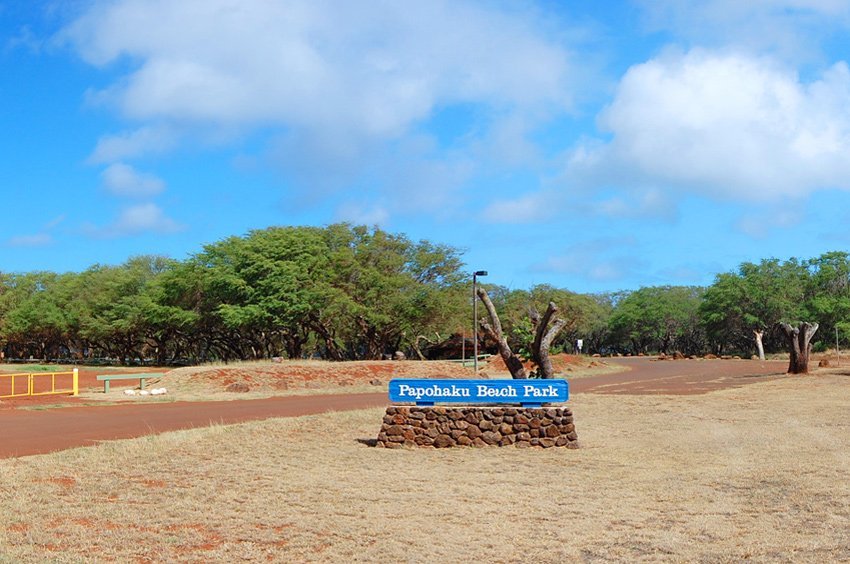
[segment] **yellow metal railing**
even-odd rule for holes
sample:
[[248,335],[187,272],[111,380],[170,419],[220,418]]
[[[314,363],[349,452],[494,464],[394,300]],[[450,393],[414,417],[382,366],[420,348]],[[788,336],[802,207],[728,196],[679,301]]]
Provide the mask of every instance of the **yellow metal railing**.
[[[22,373],[20,374],[0,374],[0,398],[10,398],[26,396],[30,396],[30,388],[31,382],[29,373]],[[24,381],[26,385],[26,389],[20,393],[18,390],[21,381]]]
[[[0,398],[8,398],[33,396],[69,394],[73,396],[78,396],[79,388],[79,379],[78,368],[68,372],[32,373],[0,374]],[[71,376],[70,387],[57,387],[57,377],[66,377]],[[20,391],[21,384],[22,380],[26,382],[26,391]],[[49,388],[44,382],[49,378]]]

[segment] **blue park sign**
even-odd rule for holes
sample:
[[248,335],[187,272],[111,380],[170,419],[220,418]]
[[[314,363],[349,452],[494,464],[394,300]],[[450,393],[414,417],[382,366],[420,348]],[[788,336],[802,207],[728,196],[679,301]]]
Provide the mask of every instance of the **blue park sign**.
[[472,404],[480,403],[515,404],[532,407],[538,407],[543,403],[568,402],[569,393],[567,380],[561,379],[533,380],[492,380],[466,379],[462,380],[444,379],[392,379],[389,384],[389,400],[395,403],[414,403],[421,406],[429,406],[438,403],[449,403]]

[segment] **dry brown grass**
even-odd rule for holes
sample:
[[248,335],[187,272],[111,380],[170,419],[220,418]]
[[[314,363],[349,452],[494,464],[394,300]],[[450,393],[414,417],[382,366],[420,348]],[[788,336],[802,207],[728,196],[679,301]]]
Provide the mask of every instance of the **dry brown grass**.
[[[129,401],[143,402],[160,401],[216,401],[242,399],[256,399],[278,396],[344,393],[370,393],[386,391],[389,379],[418,377],[435,378],[470,378],[471,370],[456,363],[436,361],[371,361],[337,362],[298,360],[279,362],[244,362],[181,368],[168,372],[165,376],[148,380],[147,388],[164,387],[169,391],[165,396],[123,396],[123,390],[134,386],[113,383],[113,392],[106,395],[95,389],[82,392],[81,396],[86,400]],[[226,391],[230,385],[239,385],[248,391],[233,392]]]
[[792,561],[824,562],[850,560],[850,377],[836,370],[833,374],[789,378],[698,396],[621,396],[578,394],[571,401],[582,448],[578,451],[497,449],[389,450],[370,448],[359,441],[376,436],[382,411],[372,410],[180,432],[39,456],[0,461],[0,560],[69,562],[90,560],[185,561],[493,561],[497,562],[638,561]]
[[[146,388],[167,387],[168,394],[160,396],[128,396],[123,394],[124,390],[137,387],[133,381],[117,381],[112,383],[110,394],[102,394],[102,386],[81,391],[80,396],[87,401],[130,402],[217,401],[244,399],[258,399],[276,396],[326,394],[371,393],[386,392],[389,380],[395,378],[473,378],[472,368],[445,361],[370,361],[338,362],[299,360],[278,363],[266,362],[245,362],[181,368],[168,372],[163,378],[148,379]],[[557,367],[563,376],[572,379],[626,370],[623,366],[612,365],[603,360],[581,357]],[[494,367],[482,362],[479,377],[496,379],[511,377],[502,364]],[[227,387],[232,384],[240,384],[249,389],[245,392],[227,392]]]

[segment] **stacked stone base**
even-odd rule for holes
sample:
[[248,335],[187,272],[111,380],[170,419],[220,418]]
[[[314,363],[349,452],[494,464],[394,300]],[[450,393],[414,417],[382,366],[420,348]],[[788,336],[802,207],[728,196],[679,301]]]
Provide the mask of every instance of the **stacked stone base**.
[[387,408],[377,440],[377,446],[389,448],[416,447],[430,447],[441,448],[463,446],[475,447],[498,446],[514,446],[518,448],[545,448],[562,447],[575,449],[579,446],[571,409],[559,407],[537,408],[511,407],[409,407],[391,406]]

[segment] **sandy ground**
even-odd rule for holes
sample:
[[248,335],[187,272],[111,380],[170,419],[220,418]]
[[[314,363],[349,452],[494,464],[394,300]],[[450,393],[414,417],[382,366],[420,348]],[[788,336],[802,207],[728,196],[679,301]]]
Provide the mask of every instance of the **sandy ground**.
[[365,445],[380,427],[381,408],[190,430],[38,456],[0,460],[0,561],[126,561],[471,562],[838,562],[850,560],[850,374],[836,371],[801,377],[755,379],[748,385],[692,395],[576,393],[570,401],[582,447],[578,450],[456,449],[386,450]]

